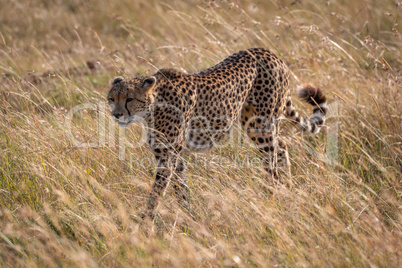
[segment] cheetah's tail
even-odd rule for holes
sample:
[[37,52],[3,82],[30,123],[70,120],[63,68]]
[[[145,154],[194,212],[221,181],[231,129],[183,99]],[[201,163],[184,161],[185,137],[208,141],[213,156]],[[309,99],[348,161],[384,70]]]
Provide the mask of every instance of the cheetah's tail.
[[291,101],[290,94],[287,100],[285,113],[286,117],[299,124],[302,130],[315,134],[319,132],[322,126],[325,122],[325,117],[327,113],[327,105],[326,98],[321,89],[315,87],[309,84],[304,84],[306,85],[299,86],[298,91],[299,98],[306,102],[310,104],[314,107],[313,112],[313,116],[307,120],[303,119],[298,113],[293,106]]

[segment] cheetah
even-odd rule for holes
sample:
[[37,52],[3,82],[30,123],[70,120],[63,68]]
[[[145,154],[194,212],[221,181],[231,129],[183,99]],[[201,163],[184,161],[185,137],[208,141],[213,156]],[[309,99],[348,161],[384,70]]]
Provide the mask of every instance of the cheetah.
[[276,181],[280,179],[279,169],[290,176],[290,164],[286,143],[277,136],[279,118],[283,115],[306,132],[317,133],[324,124],[327,111],[326,97],[320,89],[307,84],[299,88],[299,97],[314,107],[313,114],[308,120],[301,117],[292,104],[289,87],[289,70],[283,61],[270,51],[262,48],[252,48],[237,52],[214,66],[194,74],[186,74],[173,69],[160,69],[155,75],[133,78],[116,77],[108,94],[108,100],[113,118],[122,127],[126,127],[141,118],[147,126],[147,141],[156,159],[157,164],[155,178],[147,203],[145,216],[153,218],[159,198],[164,191],[169,181],[173,183],[174,191],[179,203],[188,204],[189,192],[184,162],[180,160],[180,153],[186,148],[196,151],[202,151],[213,147],[225,138],[235,122],[240,121],[242,128],[259,149],[264,169],[270,181]]

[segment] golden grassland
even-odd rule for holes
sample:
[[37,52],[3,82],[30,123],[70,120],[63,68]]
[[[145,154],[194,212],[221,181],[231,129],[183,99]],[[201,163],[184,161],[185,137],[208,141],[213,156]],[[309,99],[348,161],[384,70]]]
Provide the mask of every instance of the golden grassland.
[[[0,267],[31,266],[72,266],[76,267],[145,266],[343,266],[401,267],[401,127],[401,43],[400,26],[401,2],[368,0],[352,1],[276,1],[182,1],[126,0],[119,1],[37,0],[12,1],[0,0]],[[287,136],[293,172],[285,186],[269,188],[254,148],[242,136],[222,147],[188,160],[192,215],[182,211],[168,187],[153,222],[143,222],[139,219],[153,180],[154,161],[146,146],[127,148],[122,156],[122,135],[129,141],[139,140],[140,126],[132,126],[124,132],[117,129],[102,109],[112,78],[117,75],[130,76],[153,74],[160,68],[171,67],[192,73],[214,65],[232,53],[250,47],[265,47],[283,58],[292,71],[291,89],[306,81],[320,86],[326,92],[332,112],[322,133],[314,137],[304,136],[284,121],[282,134]],[[97,110],[87,109],[76,113],[72,118],[71,135],[83,145],[93,143],[99,146],[83,147],[73,143],[66,122],[70,110],[80,104],[96,104]],[[298,109],[308,117],[311,113],[311,108],[299,102]],[[105,141],[99,133],[98,123],[106,121]]]

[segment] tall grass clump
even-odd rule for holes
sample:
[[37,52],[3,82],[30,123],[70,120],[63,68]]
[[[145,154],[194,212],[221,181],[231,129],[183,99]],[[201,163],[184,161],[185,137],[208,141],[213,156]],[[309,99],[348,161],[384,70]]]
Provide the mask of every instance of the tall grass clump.
[[[114,1],[42,0],[0,1],[0,267],[29,266],[117,267],[148,266],[319,266],[346,266],[401,267],[401,121],[401,48],[400,17],[402,5],[397,1],[274,1],[158,1],[130,0]],[[155,162],[146,146],[132,146],[142,135],[141,126],[136,125],[124,131],[117,129],[105,110],[105,96],[115,75],[131,76],[153,74],[160,68],[171,67],[191,73],[213,65],[236,51],[252,47],[265,47],[284,59],[292,72],[291,88],[307,81],[320,86],[329,98],[330,114],[322,133],[314,137],[303,135],[284,121],[280,133],[287,138],[292,166],[292,175],[284,186],[271,188],[264,177],[255,149],[240,133],[235,141],[206,154],[187,156],[187,168],[190,184],[192,214],[182,211],[168,188],[159,206],[157,215],[153,223],[140,221],[140,216],[153,180]],[[299,102],[299,110],[310,116],[310,108]],[[78,106],[83,108],[73,114],[71,110]],[[123,151],[122,143],[125,139],[129,143]]]

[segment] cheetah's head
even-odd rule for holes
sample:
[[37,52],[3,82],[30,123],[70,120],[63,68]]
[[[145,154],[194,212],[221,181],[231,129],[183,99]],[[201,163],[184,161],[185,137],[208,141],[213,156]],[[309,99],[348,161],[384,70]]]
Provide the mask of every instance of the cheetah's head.
[[130,79],[125,79],[121,77],[116,77],[112,83],[112,87],[108,94],[109,107],[113,118],[122,127],[126,127],[134,122],[145,118],[149,115],[150,107],[155,100],[154,91],[157,80],[154,76],[145,77]]

